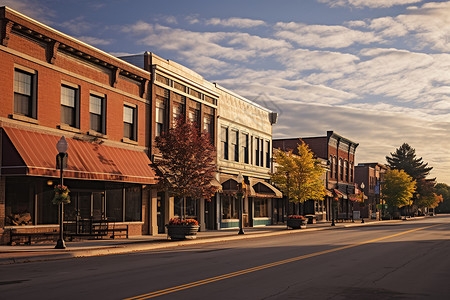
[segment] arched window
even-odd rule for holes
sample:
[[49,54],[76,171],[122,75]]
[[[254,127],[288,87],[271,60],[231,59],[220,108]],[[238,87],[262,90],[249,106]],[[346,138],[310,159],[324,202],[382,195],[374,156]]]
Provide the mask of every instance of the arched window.
[[334,164],[333,160],[333,156],[330,156],[329,160],[330,170],[330,177],[333,177]]
[[336,157],[333,157],[333,161],[335,168],[334,173],[335,171],[334,176],[337,180],[338,176],[338,165],[337,165],[338,163]]
[[344,178],[344,168],[342,159],[340,157],[339,162],[339,166],[340,180],[343,180]]
[[353,182],[354,180],[354,172],[353,163],[350,163],[350,182]]

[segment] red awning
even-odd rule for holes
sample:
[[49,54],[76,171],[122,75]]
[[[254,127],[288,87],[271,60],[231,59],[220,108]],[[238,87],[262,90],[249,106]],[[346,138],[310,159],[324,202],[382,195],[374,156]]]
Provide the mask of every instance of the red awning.
[[[68,138],[68,161],[67,166],[64,170],[64,177],[69,178],[93,180],[116,181],[147,184],[155,184],[157,180],[149,158],[145,152],[107,146],[89,142],[76,140]],[[59,172],[56,168],[56,144],[61,136],[51,135],[8,127],[3,127],[8,138],[3,138],[3,145],[2,174],[27,175],[55,177],[59,177]]]

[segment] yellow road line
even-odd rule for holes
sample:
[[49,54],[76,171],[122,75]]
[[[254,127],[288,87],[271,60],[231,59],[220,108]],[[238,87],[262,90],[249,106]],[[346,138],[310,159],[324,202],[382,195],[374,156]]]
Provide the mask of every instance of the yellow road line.
[[165,289],[129,298],[123,300],[139,300],[148,299],[164,295],[191,288],[226,279],[250,273],[273,267],[309,258],[325,254],[343,250],[363,245],[398,236],[421,230],[426,229],[437,226],[442,224],[437,224],[433,225],[410,230],[391,235],[370,240],[326,250],[291,258],[267,264],[246,269],[213,277]]

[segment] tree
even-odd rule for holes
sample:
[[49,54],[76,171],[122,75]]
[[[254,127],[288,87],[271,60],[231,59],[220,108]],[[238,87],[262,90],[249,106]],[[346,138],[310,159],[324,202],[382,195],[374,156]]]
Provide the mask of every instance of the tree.
[[288,195],[290,201],[296,203],[302,203],[308,200],[322,200],[325,195],[325,188],[321,177],[322,177],[324,171],[319,161],[315,159],[313,153],[306,144],[302,140],[302,144],[298,146],[298,155],[293,154],[292,150],[288,152],[277,150],[274,151],[274,160],[277,164],[276,171],[271,176],[272,181],[282,190],[285,195]]
[[206,132],[200,132],[196,125],[188,121],[184,123],[184,119],[181,115],[176,121],[176,125],[160,136],[156,138],[156,146],[162,154],[162,159],[156,163],[160,170],[162,170],[162,177],[160,181],[161,186],[175,195],[183,198],[183,204],[182,219],[184,219],[185,198],[190,197],[194,199],[208,199],[215,193],[217,188],[211,185],[214,176],[217,169],[216,164],[216,152],[214,146],[211,144],[209,136]]
[[435,187],[436,194],[441,195],[443,199],[443,200],[438,206],[436,209],[437,212],[444,213],[450,213],[450,187],[446,184],[442,183],[438,183]]
[[397,149],[394,153],[390,153],[392,157],[386,156],[387,163],[390,169],[400,170],[404,171],[415,180],[425,179],[426,177],[432,169],[432,167],[428,167],[428,163],[424,163],[421,158],[416,158],[415,150],[409,144],[405,143]]
[[414,179],[402,170],[388,170],[384,175],[383,198],[386,202],[392,214],[394,208],[399,208],[407,205],[411,205],[413,195],[416,189],[416,183]]
[[415,149],[405,142],[393,153],[391,153],[391,157],[386,156],[389,168],[397,170],[403,170],[416,181],[417,189],[413,201],[417,208],[422,207],[427,207],[426,204],[430,202],[434,197],[434,191],[435,179],[426,179],[433,167],[428,167],[428,163],[423,162],[422,157],[418,158],[416,156]]

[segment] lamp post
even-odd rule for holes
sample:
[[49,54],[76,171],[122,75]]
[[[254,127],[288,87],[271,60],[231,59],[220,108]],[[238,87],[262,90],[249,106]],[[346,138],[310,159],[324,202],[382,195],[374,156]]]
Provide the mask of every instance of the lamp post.
[[242,189],[244,179],[241,172],[240,171],[237,177],[238,187],[237,197],[239,202],[239,231],[238,233],[239,235],[244,234],[243,225],[243,187]]
[[[59,162],[60,170],[60,184],[62,188],[63,186],[63,176],[64,162],[64,158],[68,156],[67,155],[68,144],[64,136],[62,136],[56,145],[57,151],[58,151],[57,160]],[[63,231],[64,208],[64,203],[62,202],[59,204],[60,208],[60,217],[59,221],[60,225],[59,234],[60,232],[59,238],[55,247],[55,249],[65,249],[66,247],[64,240]]]
[[[364,191],[365,185],[363,181],[360,186],[362,190],[362,202],[363,204],[365,200],[364,197]],[[362,213],[361,215],[361,223],[364,223],[364,218],[362,217]]]

